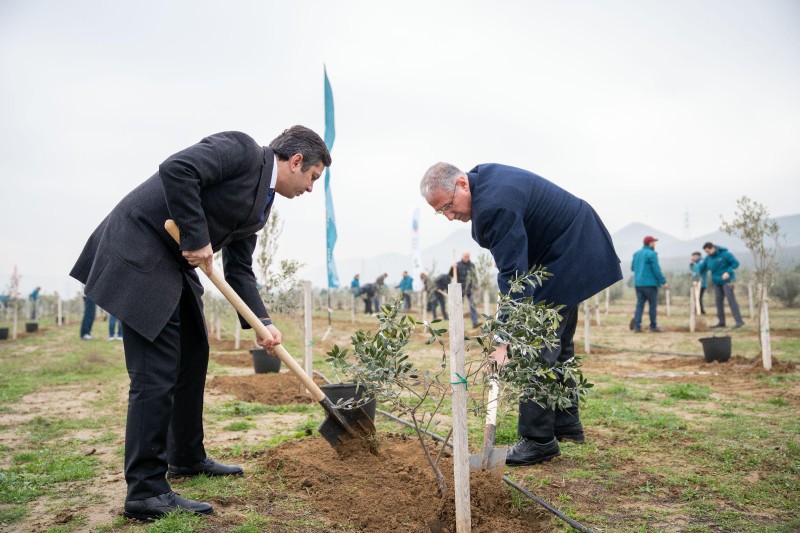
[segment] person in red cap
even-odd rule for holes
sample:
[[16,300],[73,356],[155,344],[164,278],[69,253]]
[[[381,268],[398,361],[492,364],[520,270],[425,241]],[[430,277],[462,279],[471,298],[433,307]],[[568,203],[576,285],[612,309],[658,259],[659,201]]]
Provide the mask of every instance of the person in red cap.
[[643,240],[644,247],[633,255],[632,268],[637,299],[634,318],[634,332],[641,333],[641,324],[645,301],[649,304],[650,332],[661,332],[657,325],[657,308],[658,288],[662,286],[668,289],[668,285],[659,265],[657,254],[654,250],[657,239],[648,235]]

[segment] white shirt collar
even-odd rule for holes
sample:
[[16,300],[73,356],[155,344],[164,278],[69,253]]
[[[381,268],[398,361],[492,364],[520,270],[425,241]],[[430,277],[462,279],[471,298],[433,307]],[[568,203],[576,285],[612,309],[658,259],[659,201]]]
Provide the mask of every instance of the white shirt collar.
[[273,159],[273,168],[272,172],[270,185],[270,189],[274,189],[276,185],[277,177],[277,158],[274,154]]

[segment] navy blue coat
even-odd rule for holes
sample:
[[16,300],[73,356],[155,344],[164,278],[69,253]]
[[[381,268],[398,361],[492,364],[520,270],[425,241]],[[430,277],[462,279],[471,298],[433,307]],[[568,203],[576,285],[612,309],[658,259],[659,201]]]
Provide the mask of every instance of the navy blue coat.
[[[142,335],[152,341],[165,326],[180,299],[184,280],[188,281],[201,310],[203,288],[195,271],[181,255],[180,250],[197,250],[210,243],[214,251],[222,250],[225,279],[260,318],[268,315],[258,292],[252,266],[252,258],[256,243],[256,232],[263,228],[270,206],[269,188],[274,159],[273,149],[259,146],[250,136],[240,132],[224,132],[207,137],[164,161],[156,173],[122,199],[91,235],[70,275],[85,284],[85,294],[100,306]],[[181,242],[179,247],[164,229],[164,221],[173,218],[181,229]]]
[[472,196],[472,236],[479,245],[490,250],[498,267],[498,283],[501,293],[507,293],[511,278],[529,271],[533,265],[544,265],[553,276],[532,292],[535,300],[565,305],[576,305],[623,278],[620,263],[609,234],[599,217],[589,204],[538,175],[513,167],[495,164],[478,165],[467,174]]

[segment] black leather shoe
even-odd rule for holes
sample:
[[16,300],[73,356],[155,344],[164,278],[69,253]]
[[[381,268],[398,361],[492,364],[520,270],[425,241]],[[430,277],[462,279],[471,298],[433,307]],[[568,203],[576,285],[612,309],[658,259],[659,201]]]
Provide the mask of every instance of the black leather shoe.
[[577,443],[585,443],[585,435],[581,424],[578,423],[573,425],[553,428],[555,436],[558,441],[571,441]]
[[737,329],[743,327],[745,323],[743,322],[739,323],[738,323],[733,326],[733,329]]
[[726,327],[725,324],[721,324],[719,323],[709,327],[711,328],[709,329],[720,328],[724,328]]
[[651,327],[649,332],[660,333],[664,331],[661,328],[657,327]]
[[191,477],[203,474],[210,476],[235,476],[242,475],[243,471],[241,467],[234,465],[226,465],[215,461],[208,457],[203,461],[191,466],[178,466],[170,465],[166,476],[170,479],[182,477]]
[[539,444],[530,439],[523,438],[510,449],[506,458],[506,464],[510,466],[517,466],[532,465],[551,460],[560,455],[557,439],[553,438],[552,441],[545,444]]
[[195,501],[185,498],[174,492],[169,492],[164,494],[140,500],[126,501],[123,513],[124,517],[142,520],[156,520],[172,512],[182,509],[195,514],[206,515],[213,513],[213,508],[209,503]]

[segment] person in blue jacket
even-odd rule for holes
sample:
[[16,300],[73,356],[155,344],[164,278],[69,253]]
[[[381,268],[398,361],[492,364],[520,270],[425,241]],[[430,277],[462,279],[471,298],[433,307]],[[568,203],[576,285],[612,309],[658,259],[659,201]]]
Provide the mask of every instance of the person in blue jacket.
[[351,293],[355,296],[359,296],[360,292],[361,292],[360,285],[360,276],[359,274],[355,274],[353,280],[352,280],[350,285]]
[[702,276],[710,270],[715,292],[715,300],[717,309],[718,321],[712,328],[723,328],[726,324],[724,308],[724,300],[727,299],[735,322],[734,328],[741,328],[744,324],[734,292],[735,270],[739,266],[739,262],[727,248],[716,246],[711,242],[707,242],[702,246],[707,255],[698,269],[698,274]]
[[631,269],[634,273],[634,283],[637,299],[634,318],[634,332],[641,332],[641,323],[645,302],[649,303],[650,332],[662,332],[657,325],[657,306],[658,288],[663,285],[666,290],[668,285],[659,265],[657,254],[654,250],[657,239],[651,236],[646,236],[643,241],[643,247],[633,255],[632,265]]
[[[515,297],[531,297],[538,302],[544,301],[565,306],[559,311],[562,316],[557,333],[560,339],[558,346],[543,355],[549,362],[566,361],[574,356],[573,338],[577,324],[579,304],[622,278],[620,263],[609,234],[599,217],[589,204],[540,176],[518,168],[497,164],[481,164],[467,173],[448,163],[437,163],[427,170],[420,184],[421,193],[431,207],[451,221],[472,222],[472,237],[482,247],[490,250],[498,269],[498,285],[501,293],[508,294],[510,279],[526,273],[535,265],[543,265],[553,275],[541,286],[530,288]],[[521,438],[509,452],[506,463],[512,466],[536,464],[560,455],[558,440],[585,441],[584,431],[575,402],[567,410],[551,410],[528,401],[519,405],[518,432]],[[501,365],[508,359],[507,346],[500,346],[491,357]]]
[[408,311],[411,307],[411,295],[413,292],[413,280],[406,270],[405,272],[404,270],[400,283],[395,287],[401,290],[404,302],[404,309]]
[[690,271],[692,272],[694,281],[699,281],[700,285],[698,300],[700,309],[699,310],[699,314],[706,314],[704,307],[703,300],[704,293],[706,292],[707,286],[707,280],[708,276],[706,271],[701,276],[699,273],[702,263],[702,254],[699,252],[692,252],[691,259],[689,266]]

